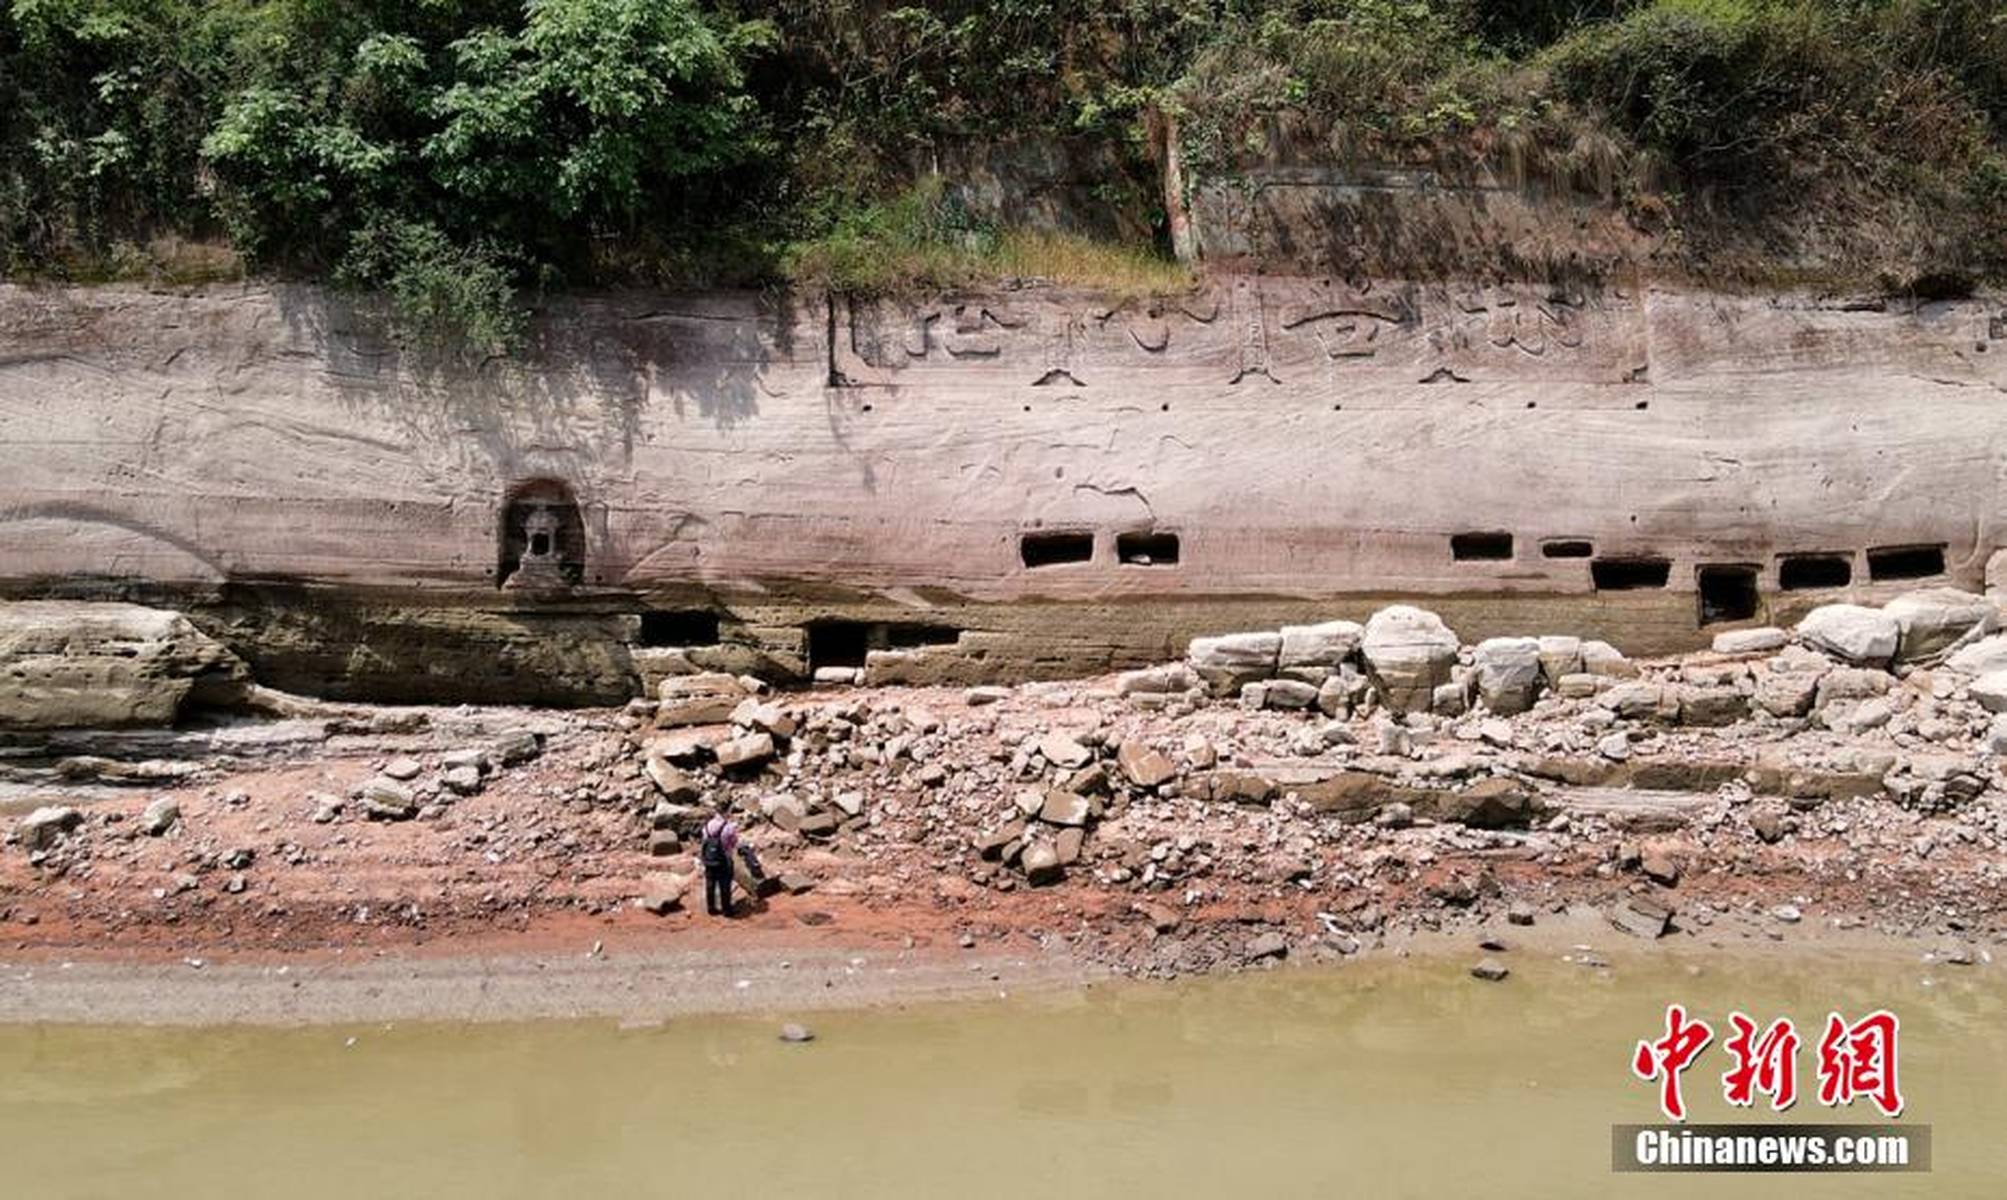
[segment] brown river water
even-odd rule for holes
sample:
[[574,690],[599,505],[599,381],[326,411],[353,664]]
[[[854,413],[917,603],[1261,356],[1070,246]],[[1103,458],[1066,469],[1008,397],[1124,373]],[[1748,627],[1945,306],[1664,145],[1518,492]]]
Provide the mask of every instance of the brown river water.
[[[812,1016],[813,1044],[782,1044],[775,1031],[788,1014],[686,1018],[640,1029],[603,1022],[204,1029],[62,1026],[0,1027],[0,1194],[11,1198],[278,1197],[913,1197],[1292,1196],[1338,1197],[2007,1196],[2007,968],[1907,964],[1663,959],[1599,972],[1522,952],[1505,984],[1475,982],[1459,962],[1383,961],[1164,985],[1114,984],[1078,991]],[[1826,1110],[1813,1097],[1817,1032],[1829,1008],[1854,1016],[1884,1005],[1902,1017],[1900,1072],[1910,1121],[1934,1126],[1934,1170],[1914,1175],[1613,1175],[1610,1124],[1657,1121],[1654,1089],[1627,1071],[1633,1044],[1662,1033],[1664,1005],[1674,999],[1725,1031],[1729,1009],[1794,1018],[1808,1035],[1798,1063],[1804,1097],[1785,1120],[1885,1123],[1872,1109]],[[1722,1033],[1684,1078],[1695,1121],[1724,1120]]]

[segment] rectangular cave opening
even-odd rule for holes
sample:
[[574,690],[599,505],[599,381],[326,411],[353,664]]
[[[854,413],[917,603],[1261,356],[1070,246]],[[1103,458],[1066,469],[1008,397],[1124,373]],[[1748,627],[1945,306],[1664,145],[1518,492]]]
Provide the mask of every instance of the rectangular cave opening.
[[915,622],[879,622],[848,620],[824,620],[812,622],[806,627],[810,671],[826,667],[864,667],[868,652],[875,650],[909,649],[934,645],[951,645],[959,642],[961,630],[956,627]]
[[1133,531],[1117,535],[1117,557],[1122,564],[1145,566],[1161,566],[1178,564],[1180,555],[1180,540],[1176,533],[1149,531]]
[[1514,538],[1511,533],[1499,531],[1477,531],[1453,534],[1450,539],[1453,561],[1495,561],[1512,559],[1514,554]]
[[1667,587],[1670,575],[1670,561],[1663,558],[1638,557],[1597,559],[1591,561],[1591,575],[1594,588],[1599,591],[1644,590]]
[[1020,554],[1024,567],[1031,568],[1092,561],[1094,553],[1094,534],[1090,531],[1048,531],[1023,533],[1020,539]]
[[1874,581],[1918,579],[1941,575],[1945,570],[1945,546],[1941,544],[1872,548],[1867,551],[1869,578]]
[[687,610],[673,611],[651,610],[641,613],[638,645],[645,647],[680,647],[718,644],[720,638],[720,618],[716,612],[705,610]]
[[1778,587],[1786,591],[1840,588],[1849,586],[1852,576],[1851,558],[1843,553],[1790,555],[1780,558],[1778,572]]
[[1757,566],[1736,564],[1732,565],[1704,565],[1698,568],[1699,617],[1701,625],[1753,619],[1757,614],[1760,606]]
[[1553,539],[1542,543],[1542,553],[1545,558],[1554,559],[1577,559],[1592,558],[1594,551],[1592,542],[1585,539]]

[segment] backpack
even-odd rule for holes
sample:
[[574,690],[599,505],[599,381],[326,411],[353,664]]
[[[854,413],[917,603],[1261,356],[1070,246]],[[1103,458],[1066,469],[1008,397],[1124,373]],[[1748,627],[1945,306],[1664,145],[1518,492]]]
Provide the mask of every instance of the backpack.
[[721,829],[717,836],[707,830],[700,844],[700,860],[703,866],[710,870],[722,870],[730,867],[729,857],[725,848]]

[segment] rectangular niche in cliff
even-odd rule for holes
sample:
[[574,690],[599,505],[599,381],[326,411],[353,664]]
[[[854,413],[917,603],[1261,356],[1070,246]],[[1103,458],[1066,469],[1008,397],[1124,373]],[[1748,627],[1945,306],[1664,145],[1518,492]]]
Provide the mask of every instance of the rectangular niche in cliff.
[[1778,570],[1778,587],[1786,591],[1843,588],[1852,582],[1852,562],[1848,555],[1833,553],[1788,555],[1780,558]]
[[911,622],[877,622],[846,620],[818,620],[806,626],[810,671],[828,667],[864,667],[869,651],[911,649],[926,646],[956,644],[962,631],[954,627]]
[[1591,562],[1591,575],[1594,588],[1599,591],[1639,590],[1665,588],[1669,582],[1670,564],[1668,559],[1641,557],[1596,559]]
[[1757,566],[1737,564],[1733,565],[1704,565],[1698,568],[1697,576],[1700,624],[1704,625],[1723,622],[1750,620],[1756,616],[1760,605]]
[[1508,532],[1487,531],[1452,534],[1450,541],[1453,561],[1499,561],[1512,560],[1514,553],[1514,536]]
[[1930,545],[1870,548],[1867,553],[1869,576],[1872,581],[1918,579],[1941,575],[1945,570],[1944,544]]
[[1551,559],[1584,559],[1593,557],[1593,543],[1585,539],[1554,539],[1543,542],[1541,549],[1543,557]]
[[720,638],[720,619],[716,612],[704,610],[647,611],[640,614],[638,645],[645,647],[683,647],[718,644]]
[[523,482],[510,490],[502,507],[499,535],[497,585],[514,589],[561,589],[579,584],[584,577],[586,546],[583,520],[572,490],[562,482],[546,479]]
[[1042,531],[1023,533],[1020,539],[1020,556],[1025,567],[1034,568],[1091,561],[1094,555],[1094,534],[1089,531]]
[[1118,534],[1116,544],[1118,560],[1123,564],[1145,566],[1164,566],[1178,564],[1180,555],[1180,538],[1174,533],[1151,531],[1133,531]]

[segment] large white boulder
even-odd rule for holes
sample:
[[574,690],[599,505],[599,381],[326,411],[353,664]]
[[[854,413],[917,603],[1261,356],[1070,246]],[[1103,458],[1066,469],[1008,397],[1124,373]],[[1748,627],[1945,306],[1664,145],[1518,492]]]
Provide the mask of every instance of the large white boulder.
[[1540,641],[1529,637],[1502,637],[1487,639],[1476,646],[1473,659],[1478,693],[1489,710],[1500,715],[1516,714],[1532,707],[1543,675]]
[[1900,639],[1897,657],[1899,661],[1913,662],[1941,653],[1963,641],[1980,637],[1992,632],[1998,621],[1998,612],[1993,602],[1983,596],[1948,587],[1937,587],[1908,592],[1889,602],[1882,610],[1897,621]]
[[1541,668],[1548,685],[1552,686],[1565,676],[1581,673],[1583,668],[1582,641],[1579,637],[1563,635],[1548,635],[1537,639]]
[[1900,628],[1895,618],[1879,609],[1847,604],[1835,604],[1817,607],[1801,621],[1796,630],[1799,640],[1853,665],[1887,666],[1896,654],[1901,638]]
[[1774,627],[1759,627],[1724,632],[1716,635],[1711,643],[1715,653],[1738,655],[1744,654],[1767,653],[1783,648],[1788,642],[1790,636],[1781,629]]
[[1600,640],[1588,640],[1582,642],[1579,649],[1583,672],[1606,678],[1636,678],[1640,672],[1638,665],[1608,643]]
[[1459,639],[1436,614],[1416,607],[1399,605],[1377,611],[1368,621],[1362,641],[1362,652],[1386,707],[1398,711],[1427,711],[1436,687],[1449,682],[1459,648]]
[[1215,695],[1237,695],[1242,684],[1274,676],[1276,670],[1282,641],[1280,634],[1273,632],[1249,632],[1197,638],[1189,643],[1186,663],[1204,680]]
[[1300,626],[1284,626],[1280,632],[1279,668],[1286,669],[1304,667],[1321,667],[1332,668],[1349,658],[1358,650],[1364,630],[1357,622],[1331,621],[1314,625]]
[[1116,690],[1119,695],[1173,694],[1191,690],[1201,682],[1186,664],[1176,663],[1122,672],[1116,679]]
[[1995,713],[2007,713],[2007,670],[1982,676],[1972,682],[1969,689],[1969,696],[1987,711]]
[[1966,675],[1977,676],[2007,670],[2007,633],[1983,638],[1954,652],[1946,661],[1945,666],[1952,670]]
[[36,809],[21,819],[16,828],[17,839],[24,848],[31,851],[48,848],[61,835],[72,831],[82,823],[82,815],[78,809],[68,806],[44,806]]
[[1753,699],[1757,707],[1774,716],[1785,718],[1804,716],[1811,711],[1816,698],[1820,677],[1812,672],[1764,671],[1757,676]]
[[218,702],[249,688],[248,668],[227,649],[201,632],[180,613],[125,603],[29,601],[0,604],[0,728],[29,729],[116,727],[171,724],[198,687]]
[[1596,696],[1596,703],[1627,719],[1641,720],[1676,721],[1679,714],[1679,697],[1676,689],[1657,683],[1634,681],[1617,684],[1606,689]]
[[1994,717],[1982,738],[1982,747],[1987,753],[1997,756],[2007,755],[2007,714],[2001,714]]

